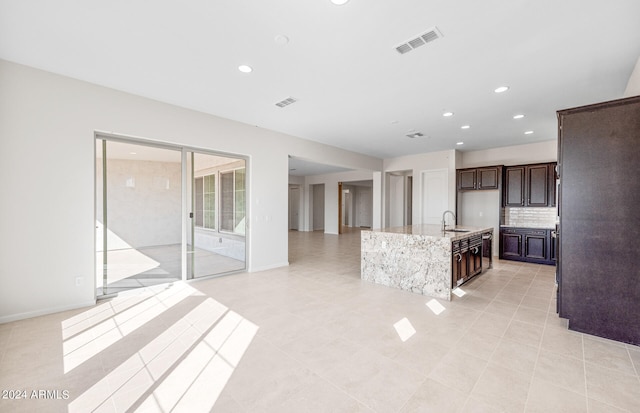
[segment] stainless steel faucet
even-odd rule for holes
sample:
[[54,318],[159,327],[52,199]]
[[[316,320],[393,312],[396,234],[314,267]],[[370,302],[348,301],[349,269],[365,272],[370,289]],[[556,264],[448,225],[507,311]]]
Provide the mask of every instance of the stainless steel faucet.
[[454,226],[456,222],[456,216],[454,212],[450,210],[445,210],[442,217],[442,230],[443,232],[446,231],[446,222],[445,218],[447,213],[449,213],[453,216],[454,222]]

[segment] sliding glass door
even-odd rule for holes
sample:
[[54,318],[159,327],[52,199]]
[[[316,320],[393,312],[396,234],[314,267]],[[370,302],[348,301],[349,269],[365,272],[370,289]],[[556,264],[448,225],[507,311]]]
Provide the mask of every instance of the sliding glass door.
[[99,136],[96,142],[96,285],[98,297],[126,290],[180,280],[244,270],[246,266],[245,218],[246,214],[246,160],[171,146],[156,145]]
[[187,168],[189,175],[190,194],[188,208],[190,221],[188,239],[188,278],[194,278],[225,273],[245,269],[246,244],[245,240],[246,190],[246,169],[245,160],[225,157],[199,152],[189,152],[187,156]]

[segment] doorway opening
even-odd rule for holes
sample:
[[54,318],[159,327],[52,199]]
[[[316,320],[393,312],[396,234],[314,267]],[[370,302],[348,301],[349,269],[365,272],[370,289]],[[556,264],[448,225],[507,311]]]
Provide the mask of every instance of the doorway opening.
[[247,187],[245,159],[195,149],[96,134],[96,296],[101,297],[131,289],[206,276],[218,275],[246,270],[246,243]]
[[385,178],[385,187],[387,188],[385,200],[385,222],[387,227],[404,226],[412,225],[413,221],[413,171],[409,170],[401,171],[387,172]]
[[373,220],[373,180],[364,180],[360,181],[341,182],[339,185],[339,216],[340,234],[354,228],[371,228]]

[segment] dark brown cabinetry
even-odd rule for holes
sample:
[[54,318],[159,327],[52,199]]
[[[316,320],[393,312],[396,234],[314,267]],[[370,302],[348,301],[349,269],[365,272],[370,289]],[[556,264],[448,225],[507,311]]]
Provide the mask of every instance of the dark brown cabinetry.
[[525,166],[513,166],[511,167],[505,167],[504,172],[503,206],[524,206],[525,192],[524,194],[525,182]]
[[482,251],[483,245],[482,240],[482,236],[481,234],[471,238],[469,241],[469,276],[471,277],[476,275],[482,272],[482,257],[483,253]]
[[461,169],[457,170],[457,190],[484,190],[499,189],[499,186],[501,177],[502,167],[500,166],[490,166],[492,167],[475,168]]
[[508,227],[504,227],[500,229],[500,248],[499,255],[501,259],[521,261],[545,264],[555,264],[555,260],[551,238],[551,229],[545,229],[526,228]]
[[463,283],[469,276],[468,263],[469,259],[468,238],[463,240],[455,241],[452,244],[452,289]]
[[560,316],[569,319],[569,329],[640,346],[640,268],[638,264],[638,236],[640,225],[638,206],[640,202],[640,180],[635,172],[640,164],[640,96],[571,109],[558,112],[559,127],[558,152],[559,178],[559,210],[560,222],[558,238],[558,304]]
[[555,169],[556,163],[545,163],[543,164],[509,166],[504,168],[503,206],[508,207],[554,207],[556,202]]
[[452,242],[452,288],[456,287],[482,272],[482,256],[483,250],[482,235],[478,234],[473,236]]

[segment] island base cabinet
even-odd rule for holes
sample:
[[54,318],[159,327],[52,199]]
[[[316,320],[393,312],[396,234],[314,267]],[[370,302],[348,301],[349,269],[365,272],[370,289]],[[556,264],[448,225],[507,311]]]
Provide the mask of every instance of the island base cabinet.
[[474,276],[482,272],[482,267],[483,263],[482,258],[483,254],[482,253],[482,245],[478,245],[480,246],[475,246],[470,248],[469,255],[469,267],[470,277]]
[[458,251],[453,253],[452,260],[452,288],[455,288],[463,283],[468,277],[468,263],[469,251],[462,252]]
[[455,288],[482,272],[482,236],[478,235],[465,239],[452,242],[452,288]]

